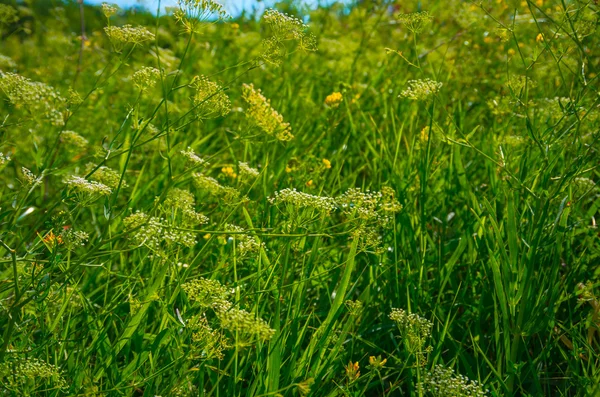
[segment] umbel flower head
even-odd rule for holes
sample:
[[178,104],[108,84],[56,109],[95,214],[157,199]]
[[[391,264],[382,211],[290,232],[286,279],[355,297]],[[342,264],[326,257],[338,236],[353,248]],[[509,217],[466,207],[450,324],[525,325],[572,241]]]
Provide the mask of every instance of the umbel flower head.
[[200,119],[210,119],[225,116],[230,112],[231,106],[229,98],[225,93],[222,87],[218,84],[210,80],[205,76],[196,76],[190,84],[190,88],[194,88],[195,92],[192,98],[195,114]]
[[404,340],[407,348],[411,353],[419,355],[421,359],[421,364],[425,364],[424,354],[431,350],[425,346],[430,338],[433,325],[428,319],[421,317],[413,313],[408,313],[403,309],[393,308],[389,316],[397,325],[401,336]]
[[[101,166],[93,172],[89,177],[93,181],[103,184],[107,186],[111,189],[117,189],[118,186],[121,179],[121,174],[118,172],[106,166]],[[88,163],[86,166],[86,172],[88,174],[94,170],[96,166],[92,163]],[[124,179],[121,183],[121,188],[127,187],[127,184]]]
[[238,198],[240,194],[235,188],[230,187],[221,185],[217,180],[211,177],[198,173],[194,173],[192,176],[194,185],[199,189],[204,191],[216,197],[223,199],[224,202],[230,202],[230,201]]
[[160,72],[158,69],[151,67],[143,67],[132,75],[132,79],[134,84],[139,90],[143,91],[147,90],[155,85],[160,76]]
[[3,386],[18,392],[18,395],[25,395],[20,393],[26,393],[26,395],[30,395],[27,391],[30,387],[36,388],[43,384],[47,385],[52,384],[58,388],[63,388],[68,386],[60,370],[57,366],[35,358],[26,359],[22,358],[14,361],[6,361],[0,364],[0,381]]
[[275,192],[274,196],[269,198],[269,203],[277,205],[283,204],[293,206],[299,208],[311,208],[322,211],[329,212],[334,211],[336,207],[335,199],[329,197],[312,195],[307,193],[297,191],[296,189],[291,189],[288,188]]
[[232,18],[229,14],[219,2],[212,0],[178,0],[178,4],[173,15],[176,20],[183,25],[184,29],[187,33],[198,33],[202,23],[212,19],[218,21],[222,21]]
[[194,167],[206,165],[210,164],[204,159],[197,155],[191,147],[189,147],[185,150],[180,151],[180,154],[187,159],[188,164]]
[[107,19],[118,12],[118,6],[114,4],[102,3],[102,11],[105,16]]
[[263,16],[263,21],[270,26],[272,32],[271,36],[263,40],[263,53],[259,59],[267,63],[276,65],[280,65],[286,54],[285,42],[293,40],[298,41],[299,48],[305,51],[317,51],[316,36],[306,32],[308,26],[298,19],[273,9],[268,9]]
[[60,126],[64,125],[64,118],[62,112],[58,108],[66,102],[55,89],[50,86],[40,82],[34,82],[27,78],[14,73],[4,73],[0,72],[0,88],[8,98],[12,104],[24,107],[33,115],[40,115],[50,120],[53,125]]
[[135,46],[140,45],[144,42],[154,40],[155,35],[143,26],[134,27],[131,25],[123,25],[122,27],[112,26],[108,26],[104,28],[105,32],[114,48],[115,52],[121,52],[127,44],[131,44]]
[[101,183],[93,181],[89,181],[82,177],[76,176],[72,176],[67,178],[64,183],[68,186],[69,190],[75,193],[79,198],[84,199],[92,199],[97,198],[101,196],[107,196],[112,193],[112,189],[105,185]]
[[288,141],[294,138],[291,132],[291,125],[283,120],[283,116],[271,107],[270,102],[267,98],[263,96],[260,89],[256,90],[252,84],[243,84],[242,89],[242,97],[248,105],[246,112],[246,116],[258,127],[266,134],[274,137],[281,141]]
[[404,25],[412,32],[416,34],[421,32],[426,25],[433,19],[433,16],[426,11],[421,11],[423,12],[418,12],[405,14],[401,14],[397,15],[398,22]]
[[473,381],[462,375],[456,375],[452,369],[440,365],[436,365],[431,372],[427,372],[423,377],[423,381],[418,386],[422,392],[426,392],[435,397],[484,397],[488,394],[477,381]]
[[409,80],[408,83],[408,88],[407,88],[401,92],[400,97],[404,97],[413,100],[423,100],[427,99],[431,96],[437,94],[441,87],[442,87],[443,83],[432,80],[427,78],[423,80]]

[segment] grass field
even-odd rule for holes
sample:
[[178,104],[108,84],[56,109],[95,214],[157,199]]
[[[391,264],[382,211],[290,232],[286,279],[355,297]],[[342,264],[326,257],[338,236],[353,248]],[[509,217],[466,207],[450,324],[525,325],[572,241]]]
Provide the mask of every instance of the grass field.
[[184,0],[166,15],[52,0],[0,1],[0,392],[10,396],[600,396],[600,239],[596,221],[600,207],[600,95],[598,77],[600,66],[599,6],[593,0],[364,1],[313,10],[285,2],[259,16],[245,13],[233,18],[213,0]]

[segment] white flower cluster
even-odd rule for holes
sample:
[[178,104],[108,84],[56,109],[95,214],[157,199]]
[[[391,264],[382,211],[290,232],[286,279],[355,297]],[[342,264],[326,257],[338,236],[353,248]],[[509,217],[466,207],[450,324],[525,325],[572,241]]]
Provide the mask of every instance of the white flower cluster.
[[70,189],[76,193],[91,196],[106,196],[112,194],[112,189],[105,185],[101,183],[93,181],[89,181],[82,177],[76,176],[72,176],[67,178],[64,182]]
[[209,165],[207,161],[196,154],[190,146],[186,150],[182,150],[181,149],[180,154],[185,157],[190,165],[194,166],[198,166]]
[[275,193],[273,197],[269,198],[269,202],[272,204],[287,204],[302,208],[311,208],[329,212],[336,209],[335,199],[329,197],[312,195],[304,192],[300,192],[295,189],[286,188]]

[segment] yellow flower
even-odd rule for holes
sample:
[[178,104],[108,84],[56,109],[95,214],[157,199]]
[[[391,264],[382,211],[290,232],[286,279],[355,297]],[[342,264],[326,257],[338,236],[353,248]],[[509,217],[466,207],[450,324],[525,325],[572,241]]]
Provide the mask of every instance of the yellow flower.
[[512,49],[510,49],[507,51],[508,55],[513,56],[511,55],[515,55],[516,51],[515,50],[511,48]]
[[352,363],[352,361],[351,360],[347,366],[345,366],[346,374],[346,375],[351,383],[352,382],[356,380],[360,377],[360,367],[358,362]]
[[383,368],[387,361],[387,359],[382,359],[381,356],[370,356],[369,358],[369,362],[370,366],[374,369],[379,370]]
[[310,180],[306,182],[306,186],[308,187],[312,187],[313,185],[313,180]]
[[331,167],[331,163],[328,159],[324,158],[323,157],[322,161],[325,167],[325,168],[330,169]]
[[236,30],[240,28],[238,27],[240,27],[238,23],[233,23],[230,25],[233,30]]
[[342,94],[339,92],[334,92],[326,97],[325,102],[326,105],[332,108],[337,108],[342,101],[343,99]]
[[237,175],[234,170],[233,167],[227,166],[229,167],[223,167],[221,170],[222,173],[226,176],[232,178],[236,178],[237,176]]
[[542,42],[544,41],[544,37],[542,33],[539,33],[536,37],[536,42]]

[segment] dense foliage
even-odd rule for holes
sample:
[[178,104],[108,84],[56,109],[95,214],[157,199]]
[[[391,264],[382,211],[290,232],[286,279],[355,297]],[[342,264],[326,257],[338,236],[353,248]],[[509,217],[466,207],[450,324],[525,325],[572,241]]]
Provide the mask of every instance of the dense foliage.
[[596,221],[600,204],[599,173],[600,126],[598,5],[593,0],[363,1],[308,10],[289,2],[263,12],[232,17],[213,0],[184,0],[166,13],[46,0],[1,0],[0,23],[0,389],[4,395],[171,396],[426,396],[597,395],[600,391],[600,242]]

